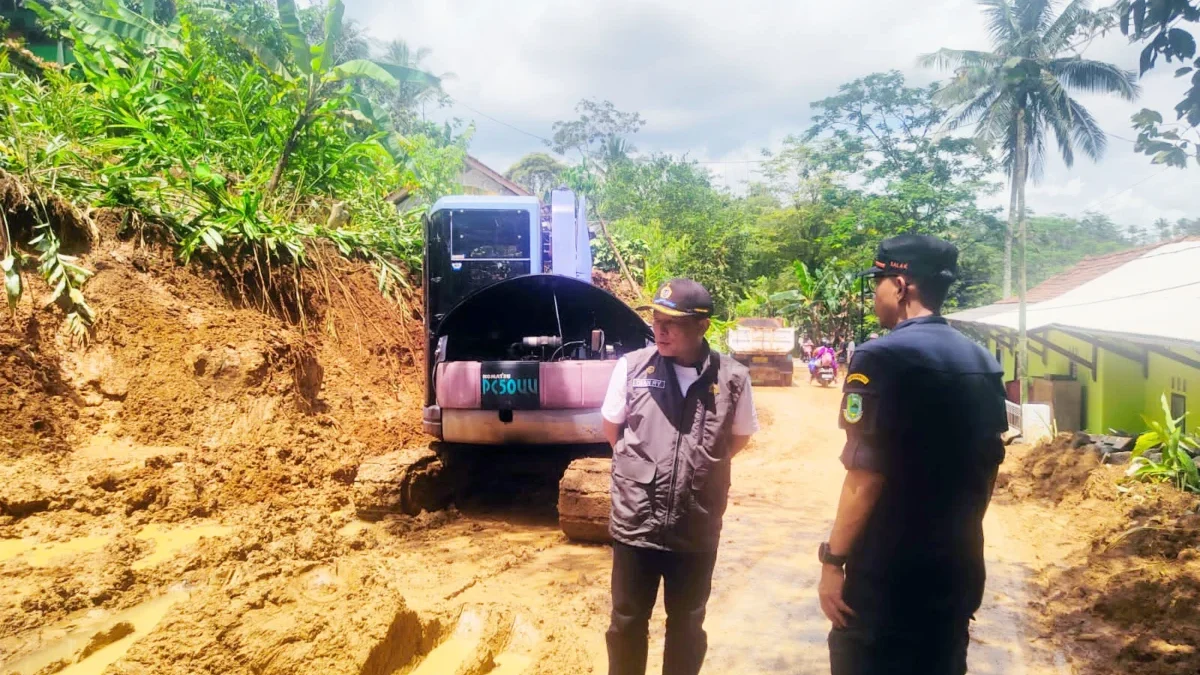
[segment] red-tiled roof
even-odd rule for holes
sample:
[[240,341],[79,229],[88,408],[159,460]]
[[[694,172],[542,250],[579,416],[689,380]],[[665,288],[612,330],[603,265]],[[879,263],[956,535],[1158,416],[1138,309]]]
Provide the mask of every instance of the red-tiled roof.
[[[1055,298],[1103,275],[1151,251],[1166,245],[1180,241],[1200,240],[1200,237],[1182,237],[1128,250],[1104,255],[1087,257],[1071,268],[1047,279],[1027,292],[1027,303],[1034,303],[1047,301]],[[1001,300],[996,304],[1015,304],[1019,301],[1015,295]]]

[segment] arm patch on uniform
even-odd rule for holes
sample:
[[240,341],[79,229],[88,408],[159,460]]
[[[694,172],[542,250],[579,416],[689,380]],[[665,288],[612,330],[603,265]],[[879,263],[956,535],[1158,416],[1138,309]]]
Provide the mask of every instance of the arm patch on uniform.
[[854,373],[849,375],[846,381],[847,384],[857,382],[867,386],[870,382],[870,379],[865,375],[861,373]]
[[[861,395],[857,393],[850,393],[846,395],[842,416],[848,424],[856,424],[863,418],[863,400]],[[863,377],[864,381],[867,378]]]

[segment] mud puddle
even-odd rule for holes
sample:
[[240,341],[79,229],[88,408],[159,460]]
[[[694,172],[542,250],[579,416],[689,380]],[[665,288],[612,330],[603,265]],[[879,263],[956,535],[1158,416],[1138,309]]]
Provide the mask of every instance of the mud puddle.
[[35,537],[29,537],[17,539],[0,539],[0,562],[12,559],[19,559],[33,567],[50,567],[68,560],[75,555],[99,550],[112,540],[112,535],[106,534],[81,537],[60,542],[42,542]]
[[138,571],[156,566],[168,560],[180,551],[196,544],[204,537],[222,537],[231,533],[233,528],[217,524],[210,523],[183,527],[167,527],[157,524],[152,524],[145,527],[135,535],[139,539],[150,541],[154,544],[154,552],[132,563],[132,569]]
[[484,629],[483,617],[471,610],[462,614],[453,633],[436,647],[411,671],[409,675],[439,675],[447,673],[457,673],[480,648]]
[[98,675],[125,655],[134,644],[157,626],[175,604],[188,598],[188,593],[183,590],[175,590],[116,613],[92,612],[55,628],[45,629],[38,637],[39,646],[32,652],[0,667],[0,671],[8,675],[30,675],[41,672],[54,672],[60,675]]
[[[34,568],[58,567],[68,564],[77,556],[101,550],[114,540],[114,534],[110,532],[73,538],[65,541],[45,542],[34,536],[14,539],[0,539],[0,563],[10,560],[23,562]],[[231,533],[234,528],[214,523],[204,523],[190,526],[166,526],[159,524],[147,525],[135,534],[135,538],[152,543],[153,551],[132,563],[132,569],[138,571],[154,567],[170,559],[177,553],[197,544],[202,539],[208,537],[222,537]]]

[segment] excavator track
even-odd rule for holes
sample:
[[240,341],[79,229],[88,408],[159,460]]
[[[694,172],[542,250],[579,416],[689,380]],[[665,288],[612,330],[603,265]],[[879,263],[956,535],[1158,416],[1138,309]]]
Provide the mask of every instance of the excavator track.
[[611,508],[611,458],[584,458],[573,461],[567,468],[559,484],[558,513],[560,528],[568,538],[577,541],[604,543],[611,541],[608,528]]

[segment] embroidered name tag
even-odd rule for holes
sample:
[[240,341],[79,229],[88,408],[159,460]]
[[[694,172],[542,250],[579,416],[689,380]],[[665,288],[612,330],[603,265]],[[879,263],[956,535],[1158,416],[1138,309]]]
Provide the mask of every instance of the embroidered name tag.
[[634,379],[631,383],[632,387],[637,388],[650,388],[665,389],[666,384],[665,380],[651,379]]

